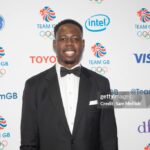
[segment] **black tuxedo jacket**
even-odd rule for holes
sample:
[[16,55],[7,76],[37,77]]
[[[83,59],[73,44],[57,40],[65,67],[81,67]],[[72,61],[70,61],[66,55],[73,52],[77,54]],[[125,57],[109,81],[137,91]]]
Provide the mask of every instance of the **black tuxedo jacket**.
[[81,74],[79,86],[79,94],[74,126],[72,135],[71,133],[66,119],[62,101],[55,66],[27,80],[24,91],[23,96],[22,118],[21,123],[21,143],[20,150],[118,150],[117,137],[117,133],[115,117],[113,108],[104,108],[100,109],[95,105],[89,105],[89,101],[97,99],[97,93],[106,94],[110,93],[110,89],[108,80],[104,77],[93,72],[81,66]]

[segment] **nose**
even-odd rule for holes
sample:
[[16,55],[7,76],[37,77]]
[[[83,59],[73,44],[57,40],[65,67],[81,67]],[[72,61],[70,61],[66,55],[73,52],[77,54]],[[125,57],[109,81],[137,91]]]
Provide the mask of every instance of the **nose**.
[[73,43],[72,39],[71,38],[67,38],[66,43],[66,45],[72,45]]

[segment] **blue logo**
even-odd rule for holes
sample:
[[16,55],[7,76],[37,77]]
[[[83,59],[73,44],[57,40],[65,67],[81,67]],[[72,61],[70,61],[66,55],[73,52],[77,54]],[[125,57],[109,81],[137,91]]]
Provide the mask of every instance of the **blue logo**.
[[5,22],[3,17],[0,15],[0,31],[4,26]]
[[14,92],[9,92],[7,93],[0,93],[0,100],[17,100],[18,98],[18,93]]
[[92,16],[86,20],[85,25],[86,29],[92,32],[100,32],[106,30],[107,27],[110,23],[110,18],[107,16],[103,14],[98,14],[93,16]]
[[134,55],[137,63],[139,64],[140,63],[150,63],[150,53],[147,54],[147,53],[136,54],[136,52]]

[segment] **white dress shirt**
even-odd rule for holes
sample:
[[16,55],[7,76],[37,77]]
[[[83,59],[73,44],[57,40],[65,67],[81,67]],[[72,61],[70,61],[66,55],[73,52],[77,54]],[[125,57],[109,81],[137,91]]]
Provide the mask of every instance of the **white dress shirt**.
[[[79,82],[80,78],[73,74],[67,74],[66,76],[62,77],[60,75],[60,69],[62,66],[58,63],[56,63],[56,70],[58,78],[59,86],[60,88],[61,96],[63,104],[66,117],[69,127],[71,133],[72,133],[74,124],[75,117],[77,104],[78,100],[79,84]],[[76,67],[81,65],[79,64],[77,65],[70,69],[72,69]]]

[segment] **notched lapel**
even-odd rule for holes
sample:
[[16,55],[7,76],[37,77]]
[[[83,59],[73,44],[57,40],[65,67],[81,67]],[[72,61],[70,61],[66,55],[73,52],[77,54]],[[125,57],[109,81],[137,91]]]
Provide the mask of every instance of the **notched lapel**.
[[88,109],[88,104],[90,100],[90,96],[91,92],[90,94],[91,88],[91,82],[89,74],[86,70],[86,69],[82,67],[80,80],[79,87],[78,101],[77,106],[76,114],[75,119],[73,131],[73,135],[77,134],[76,133],[81,120],[82,120],[82,117],[84,116],[84,112],[85,114],[87,107]]
[[49,94],[48,92],[50,99],[52,99],[54,105],[56,109],[56,113],[59,115],[63,125],[66,130],[69,134],[71,134],[69,128],[65,114],[65,113],[62,101],[60,90],[58,80],[56,71],[55,67],[56,66],[52,67],[48,74],[47,73],[46,78],[48,81],[48,88]]

